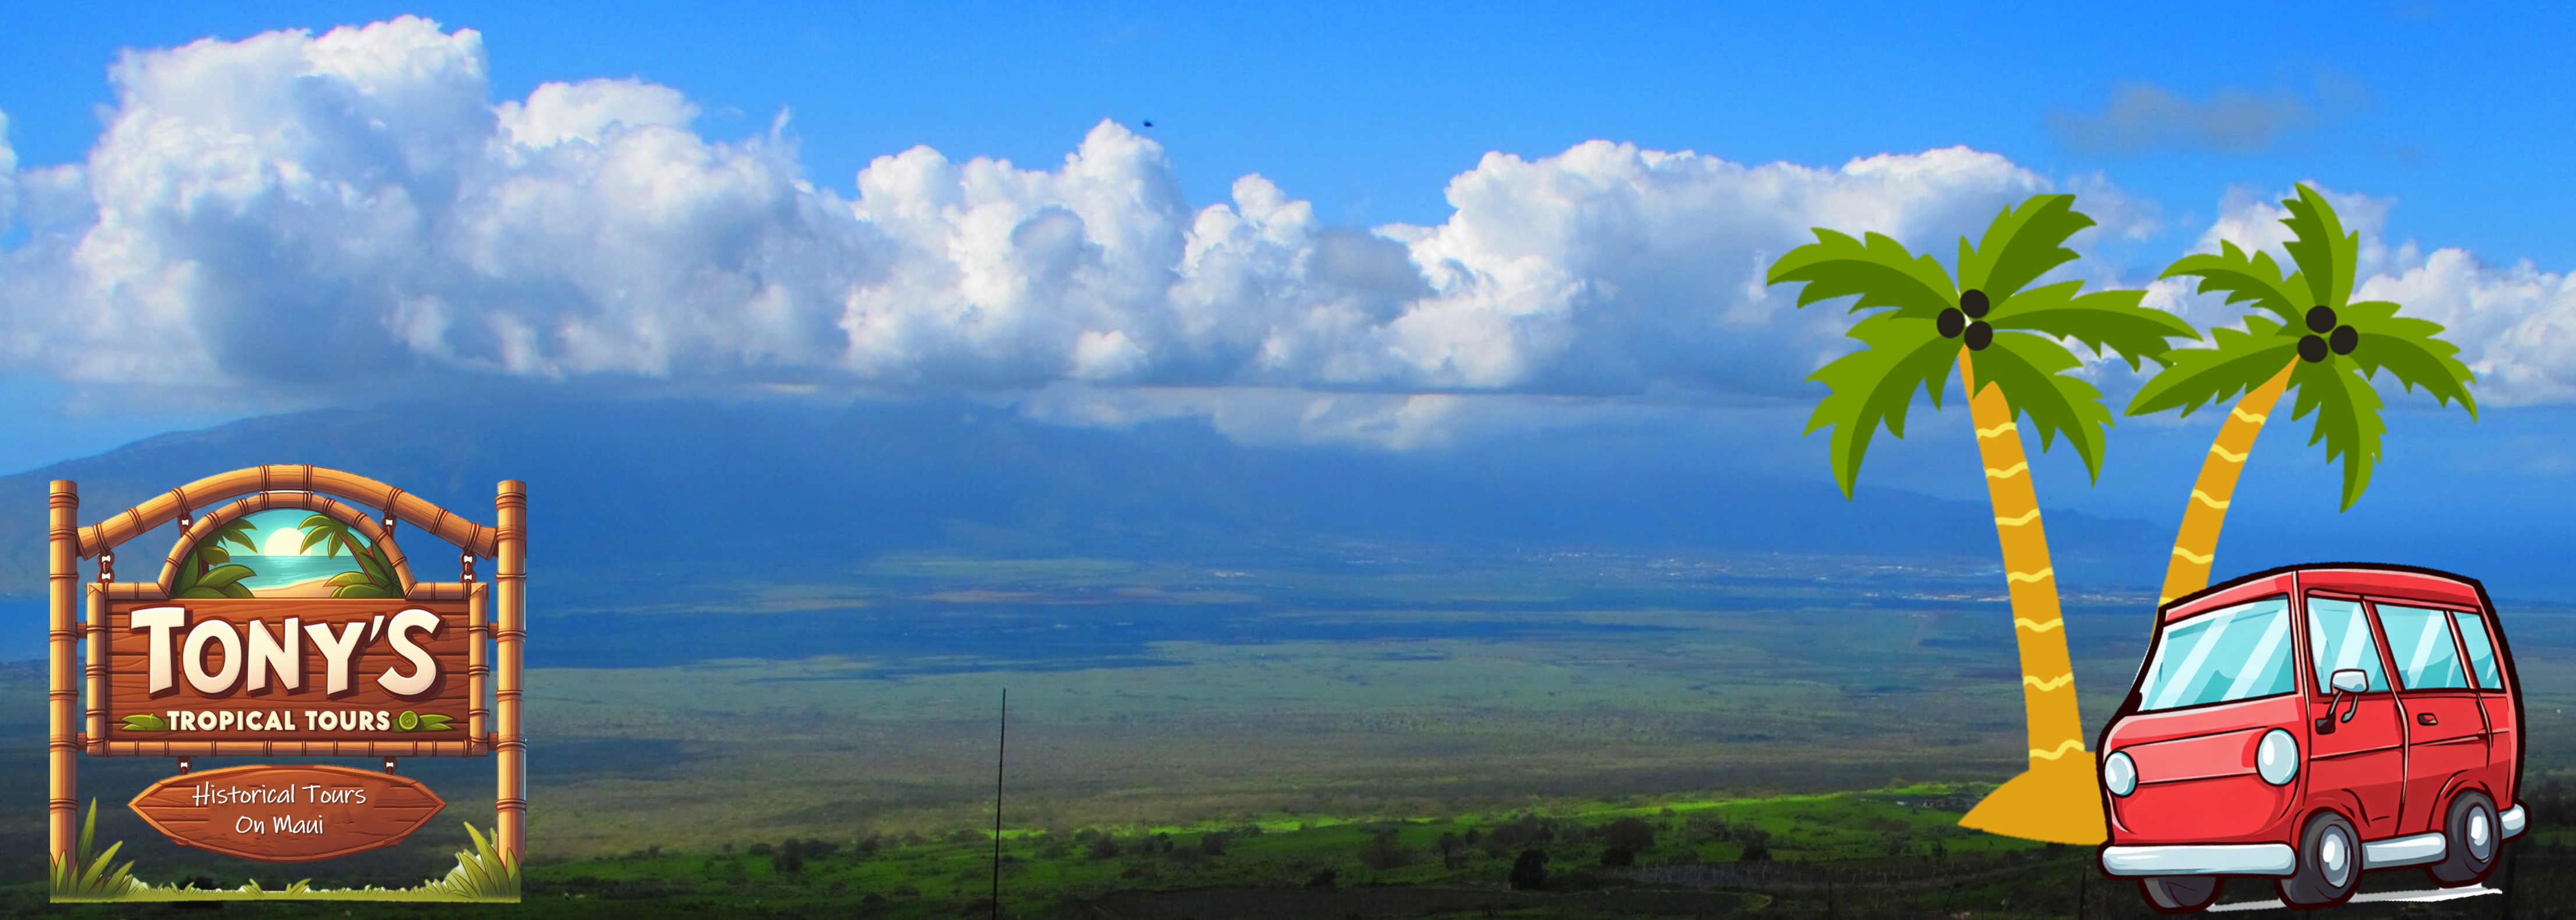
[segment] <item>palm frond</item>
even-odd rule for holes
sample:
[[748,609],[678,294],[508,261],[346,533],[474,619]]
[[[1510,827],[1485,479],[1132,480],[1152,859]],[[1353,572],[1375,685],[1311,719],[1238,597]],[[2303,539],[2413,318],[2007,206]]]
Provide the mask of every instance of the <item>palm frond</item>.
[[373,583],[389,586],[396,582],[389,563],[382,554],[380,549],[371,547],[366,549],[352,549],[351,556]]
[[222,526],[201,543],[201,545],[222,543],[228,541],[236,543],[254,555],[258,552],[257,544],[247,536],[254,528],[250,521],[245,518],[236,518]]
[[2167,352],[2174,348],[2169,339],[2199,339],[2199,331],[2178,316],[2141,305],[2145,290],[2110,290],[2079,294],[2081,281],[2066,281],[2027,290],[1997,304],[1986,320],[1998,330],[2028,330],[2076,340],[2094,349],[2096,356],[2115,350],[2135,371],[2144,357],[2168,364]]
[[2222,401],[2259,387],[2297,358],[2297,338],[2280,334],[2285,327],[2256,314],[2245,317],[2247,329],[2218,328],[2211,331],[2211,347],[2176,348],[2166,352],[2167,368],[2146,380],[2124,413],[2137,416],[2179,408],[2185,418],[2204,405]]
[[1975,248],[1962,238],[1959,259],[1959,288],[1983,291],[1993,303],[2008,298],[2051,269],[2077,258],[2076,252],[2062,245],[2072,234],[2096,224],[2090,217],[2071,209],[2075,197],[2070,194],[2035,195],[2018,205],[2004,208],[1990,224]]
[[2098,481],[2104,439],[2114,420],[2099,391],[2084,379],[2064,372],[2079,368],[2082,362],[2054,339],[2025,332],[1998,332],[1988,347],[1974,354],[1973,368],[1979,392],[1990,385],[2001,389],[2016,417],[2027,413],[2041,437],[2044,451],[2050,448],[2056,435],[2062,433],[2083,459],[2092,477]]
[[2291,386],[2298,392],[2292,420],[2317,415],[2310,444],[2324,443],[2329,464],[2339,458],[2344,462],[2342,509],[2347,511],[2366,489],[2380,452],[2381,436],[2386,427],[2381,417],[2382,402],[2374,389],[2358,369],[2333,362],[2302,362],[2292,372]]
[[208,572],[197,580],[195,587],[220,590],[256,573],[246,566],[227,564]]
[[2279,317],[2282,323],[2294,326],[2301,322],[2309,305],[2307,281],[2301,274],[2282,275],[2282,267],[2266,251],[2247,252],[2232,241],[2221,240],[2221,252],[2186,255],[2172,264],[2159,278],[2182,276],[2199,278],[2198,291],[2202,293],[2225,292],[2227,305],[2248,302]]
[[2472,370],[2457,358],[2458,346],[2438,337],[2445,327],[2428,320],[2395,315],[2400,305],[2384,301],[2364,301],[2351,303],[2338,312],[2343,323],[2353,326],[2359,338],[2350,358],[2369,377],[2385,369],[2409,392],[2420,386],[2444,406],[2456,399],[2474,420],[2477,408],[2466,384],[2476,379]]
[[1946,271],[1930,255],[1914,256],[1895,240],[1877,233],[1867,233],[1865,242],[1826,228],[1813,228],[1818,242],[1800,246],[1783,255],[1770,269],[1765,283],[1805,282],[1796,305],[1802,307],[1823,300],[1859,295],[1849,312],[1886,307],[1895,307],[1899,314],[1928,321],[1956,305],[1958,295]]
[[1928,390],[1937,410],[1943,389],[1961,346],[1956,340],[1942,337],[1929,319],[1908,316],[1902,311],[1876,313],[1857,322],[1847,334],[1869,346],[1836,359],[1807,378],[1825,383],[1830,390],[1811,416],[1806,433],[1832,425],[1831,465],[1847,498],[1851,497],[1859,469],[1870,441],[1882,422],[1891,434],[1902,439],[1905,415],[1917,388]]
[[2354,286],[2359,233],[2346,233],[2330,203],[2314,190],[2303,183],[2296,186],[2296,198],[2281,201],[2291,215],[2281,221],[2294,232],[2294,238],[2284,245],[2304,277],[2313,300],[2309,305],[2324,305],[2340,309],[2349,301]]
[[183,596],[196,585],[201,573],[201,565],[193,559],[179,567],[173,581],[172,590],[173,596]]

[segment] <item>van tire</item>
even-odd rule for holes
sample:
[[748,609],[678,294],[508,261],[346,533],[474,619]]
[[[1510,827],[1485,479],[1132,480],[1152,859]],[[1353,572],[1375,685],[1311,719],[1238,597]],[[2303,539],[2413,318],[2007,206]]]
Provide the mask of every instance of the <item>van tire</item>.
[[2351,896],[2363,871],[2361,847],[2357,833],[2350,821],[2335,812],[2327,811],[2310,818],[2301,834],[2296,854],[2296,873],[2276,880],[2276,890],[2285,904],[2302,909],[2340,904]]
[[2213,876],[2163,876],[2140,878],[2139,882],[2143,894],[2150,904],[2160,913],[2174,914],[2196,912],[2205,909],[2216,900],[2220,887],[2220,878]]
[[2453,798],[2442,827],[2447,846],[2445,860],[2425,867],[2429,876],[2442,887],[2466,886],[2482,881],[2495,869],[2503,844],[2500,823],[2492,801],[2482,793],[2472,790],[2462,792]]

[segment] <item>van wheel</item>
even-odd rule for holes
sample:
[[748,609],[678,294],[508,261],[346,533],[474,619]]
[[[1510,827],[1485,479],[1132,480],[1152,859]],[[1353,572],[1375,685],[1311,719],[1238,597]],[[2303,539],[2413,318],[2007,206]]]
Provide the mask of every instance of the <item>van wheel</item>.
[[2219,889],[2219,878],[2212,876],[2168,876],[2140,878],[2140,886],[2145,897],[2160,913],[2187,913],[2203,910],[2216,900]]
[[2482,881],[2493,871],[2502,845],[2500,824],[2491,800],[2480,792],[2468,791],[2455,796],[2443,826],[2447,847],[2445,860],[2427,867],[2427,872],[2437,884],[2447,887],[2464,886]]
[[2300,908],[2322,907],[2340,903],[2351,897],[2361,872],[2361,853],[2356,832],[2350,822],[2339,814],[2326,811],[2311,819],[2301,835],[2295,875],[2276,880],[2276,890],[2287,905]]

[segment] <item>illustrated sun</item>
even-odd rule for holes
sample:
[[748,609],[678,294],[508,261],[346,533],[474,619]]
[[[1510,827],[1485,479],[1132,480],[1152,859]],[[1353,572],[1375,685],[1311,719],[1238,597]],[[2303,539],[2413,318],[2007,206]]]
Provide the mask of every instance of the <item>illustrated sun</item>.
[[297,556],[303,554],[302,540],[303,532],[290,528],[281,528],[270,532],[262,541],[262,554],[269,556]]

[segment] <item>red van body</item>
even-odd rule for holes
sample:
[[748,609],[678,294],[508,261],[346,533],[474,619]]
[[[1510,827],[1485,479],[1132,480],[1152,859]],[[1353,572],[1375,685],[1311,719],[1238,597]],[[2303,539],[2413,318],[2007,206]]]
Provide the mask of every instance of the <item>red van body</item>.
[[2524,722],[2512,660],[2485,589],[2474,579],[2411,567],[2340,563],[2282,568],[2235,579],[2165,605],[2139,678],[2100,738],[2108,838],[2098,857],[2106,875],[2137,880],[2150,904],[2167,913],[2207,908],[2224,876],[2272,876],[2288,906],[2313,909],[2344,902],[2364,871],[2422,865],[2443,886],[2475,884],[2493,870],[2504,842],[2524,832],[2526,815],[2518,800]]

